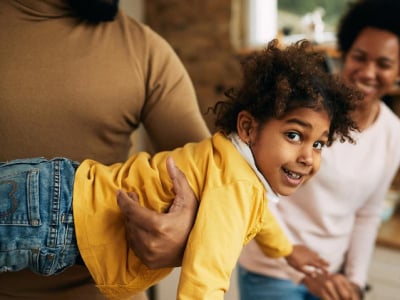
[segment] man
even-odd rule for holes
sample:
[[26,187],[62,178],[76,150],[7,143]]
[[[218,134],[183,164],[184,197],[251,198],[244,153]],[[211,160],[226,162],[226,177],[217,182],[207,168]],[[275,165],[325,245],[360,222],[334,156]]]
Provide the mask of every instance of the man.
[[[3,114],[0,120],[0,139],[7,142],[0,147],[0,161],[31,156],[67,156],[77,160],[89,157],[108,164],[126,159],[131,145],[130,135],[142,124],[146,130],[156,150],[171,149],[190,141],[198,141],[210,135],[199,111],[193,87],[186,71],[170,46],[149,28],[128,17],[118,9],[118,1],[106,0],[7,0],[0,2],[0,79],[0,98]],[[178,172],[171,178],[177,182],[178,202],[171,209],[171,214],[161,216],[149,211],[137,209],[134,202],[120,200],[121,207],[126,214],[131,234],[129,239],[134,250],[145,263],[152,267],[179,265],[183,247],[194,217],[193,202],[180,201],[193,198],[188,187],[180,184],[185,178]],[[16,273],[7,273],[0,275],[0,299],[104,299],[96,288],[86,268],[82,264],[52,278],[39,277],[28,270]],[[181,228],[170,229],[175,213],[185,211],[190,208],[182,221]],[[6,226],[6,211],[1,211],[0,223]],[[20,281],[25,281],[24,287],[18,286]]]

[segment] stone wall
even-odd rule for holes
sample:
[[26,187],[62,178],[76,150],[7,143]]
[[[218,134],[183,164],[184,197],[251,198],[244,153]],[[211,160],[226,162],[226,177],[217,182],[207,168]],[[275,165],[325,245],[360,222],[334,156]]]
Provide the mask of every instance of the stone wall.
[[[204,112],[217,101],[223,99],[223,92],[237,83],[240,78],[240,64],[231,42],[231,0],[193,0],[189,1],[179,0],[147,0],[144,7],[146,23],[162,36],[171,44],[189,72],[195,87],[201,110]],[[205,119],[211,130],[214,130],[212,114],[205,114]]]

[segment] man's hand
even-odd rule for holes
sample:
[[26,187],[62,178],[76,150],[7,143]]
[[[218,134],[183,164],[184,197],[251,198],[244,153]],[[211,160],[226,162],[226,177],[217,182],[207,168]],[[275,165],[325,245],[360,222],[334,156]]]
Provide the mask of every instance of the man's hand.
[[185,175],[177,168],[172,158],[167,158],[167,169],[173,185],[176,196],[168,212],[164,214],[156,212],[140,206],[137,195],[133,193],[128,194],[122,191],[118,191],[117,196],[118,205],[125,217],[125,223],[128,242],[131,248],[144,264],[153,269],[167,267],[176,267],[181,265],[184,251],[190,231],[194,223],[198,206],[198,202],[186,179]]
[[303,281],[311,293],[323,300],[361,300],[362,298],[361,292],[359,288],[356,284],[350,282],[346,277],[341,274],[320,274],[319,276],[311,278],[310,276],[306,276]]

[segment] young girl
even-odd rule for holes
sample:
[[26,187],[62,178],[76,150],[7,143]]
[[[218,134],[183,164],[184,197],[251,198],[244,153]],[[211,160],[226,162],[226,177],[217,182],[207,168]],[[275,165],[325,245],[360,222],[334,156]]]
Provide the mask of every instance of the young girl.
[[116,191],[120,189],[137,192],[142,205],[158,211],[166,211],[175,195],[166,170],[166,162],[170,156],[185,174],[197,198],[201,200],[195,224],[191,232],[184,255],[178,294],[179,299],[221,299],[229,284],[229,279],[243,245],[254,238],[269,257],[285,257],[292,266],[301,271],[309,264],[322,269],[326,264],[314,253],[305,251],[301,246],[292,246],[269,211],[267,201],[276,201],[277,195],[289,195],[313,176],[319,169],[322,147],[330,145],[337,138],[353,142],[350,133],[356,127],[349,116],[357,99],[351,90],[336,79],[325,73],[322,68],[322,57],[310,51],[308,42],[301,42],[281,50],[273,40],[265,50],[253,56],[244,63],[244,78],[240,87],[227,93],[227,101],[217,103],[213,110],[217,116],[216,124],[220,130],[212,138],[153,156],[143,153],[133,156],[127,162],[106,166],[92,160],[85,160],[81,164],[62,158],[47,160],[43,158],[16,160],[0,164],[0,271],[15,271],[29,267],[32,271],[46,275],[55,274],[72,265],[79,259],[83,259],[100,290],[109,298],[122,299],[147,288],[162,279],[171,269],[149,270],[131,251],[125,239],[124,221],[115,199]]

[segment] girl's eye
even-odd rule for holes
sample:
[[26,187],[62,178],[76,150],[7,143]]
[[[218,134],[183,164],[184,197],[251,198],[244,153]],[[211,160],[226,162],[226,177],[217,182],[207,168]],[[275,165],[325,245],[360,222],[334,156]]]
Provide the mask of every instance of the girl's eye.
[[297,142],[301,140],[301,137],[299,133],[295,132],[290,132],[286,133],[287,137],[292,141],[293,141]]
[[319,150],[323,150],[321,149],[325,147],[325,143],[323,142],[317,141],[319,142],[315,142],[313,145],[314,149]]

